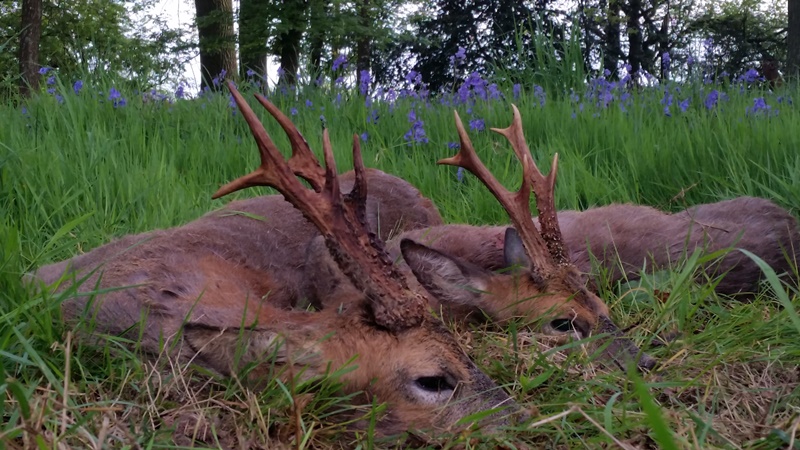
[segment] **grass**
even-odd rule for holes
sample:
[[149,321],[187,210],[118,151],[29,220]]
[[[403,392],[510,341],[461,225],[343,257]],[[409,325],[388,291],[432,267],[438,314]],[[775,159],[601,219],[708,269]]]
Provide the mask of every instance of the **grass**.
[[[128,91],[128,105],[116,108],[101,94],[111,86],[100,84],[75,95],[67,86],[58,85],[65,101],[43,94],[20,107],[0,106],[0,249],[0,412],[0,444],[10,448],[53,447],[173,448],[190,446],[233,448],[366,448],[390,446],[393,441],[377,441],[368,433],[346,434],[344,424],[360,418],[371,424],[384,406],[363,404],[338,392],[336,378],[284,384],[272,379],[258,390],[244,389],[236,379],[220,381],[162,359],[148,362],[121,339],[110,339],[102,347],[86,345],[59,322],[59,304],[75,292],[53,294],[28,292],[20,282],[21,275],[35,267],[82,253],[121,235],[183,224],[230,200],[210,201],[216,187],[256,167],[257,154],[245,125],[223,95],[173,103],[145,102]],[[692,283],[692,261],[672,270],[603,291],[617,324],[632,325],[631,333],[644,347],[657,334],[679,332],[679,339],[648,351],[662,363],[657,373],[641,375],[612,370],[595,363],[580,343],[556,341],[513,324],[508,329],[451,327],[479,366],[534,415],[529,430],[496,437],[467,432],[444,439],[443,448],[583,448],[800,448],[800,330],[796,295],[763,294],[747,304],[715,296],[712,286]],[[542,166],[558,151],[560,167],[556,201],[559,209],[580,209],[617,202],[636,202],[674,211],[692,205],[746,194],[770,198],[797,215],[800,196],[800,112],[785,100],[797,91],[770,93],[729,87],[729,98],[710,112],[702,104],[712,86],[685,85],[675,99],[692,98],[685,114],[673,105],[670,118],[663,113],[663,90],[635,92],[625,113],[614,102],[608,110],[566,99],[540,103],[531,90],[518,98],[529,146]],[[307,89],[297,96],[272,97],[282,110],[299,109],[293,119],[315,150],[321,148],[320,115],[325,115],[341,171],[351,168],[351,133],[369,133],[363,149],[366,164],[406,178],[437,204],[447,222],[507,223],[506,215],[484,187],[468,176],[460,183],[453,168],[436,166],[434,162],[455,152],[446,143],[457,140],[450,107],[405,97],[394,104],[374,103],[380,120],[372,124],[362,99],[347,92],[339,105],[329,92]],[[472,132],[473,142],[491,170],[513,188],[521,173],[507,146],[488,131]],[[465,121],[482,118],[487,126],[504,127],[511,123],[508,101],[477,101],[467,114],[465,105],[457,107]],[[406,145],[410,109],[423,121],[429,143]],[[746,116],[745,109],[762,95],[779,114]],[[263,121],[281,148],[288,143],[273,121]],[[234,195],[238,198],[271,193],[260,188]]]

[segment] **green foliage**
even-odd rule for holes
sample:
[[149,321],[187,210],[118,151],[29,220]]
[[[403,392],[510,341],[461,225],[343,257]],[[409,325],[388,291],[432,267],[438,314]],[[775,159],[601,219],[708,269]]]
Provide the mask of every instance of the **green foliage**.
[[[126,3],[115,0],[76,0],[70,2],[68,8],[59,2],[44,1],[39,63],[44,67],[57,68],[62,77],[68,79],[89,76],[115,76],[130,80],[144,80],[156,86],[181,75],[181,64],[191,46],[184,38],[184,31],[169,28],[157,11],[151,11],[156,1],[150,0],[126,7]],[[0,75],[8,87],[13,86],[18,78],[18,39],[20,23],[20,2],[2,1],[0,7],[0,39],[4,51],[0,52]]]
[[[19,277],[37,266],[81,253],[121,235],[183,224],[224,203],[208,199],[218,186],[254,168],[258,157],[246,126],[222,93],[173,102],[144,100],[130,89],[121,89],[128,104],[116,107],[108,98],[112,81],[88,82],[77,95],[68,79],[56,83],[64,103],[49,95],[37,95],[24,107],[0,106],[0,244],[0,392],[4,397],[0,433],[6,439],[41,441],[42,446],[86,447],[106,438],[116,446],[168,447],[195,445],[231,448],[251,442],[312,448],[389,446],[368,435],[343,436],[341,423],[359,419],[370,425],[383,407],[340,394],[335,378],[285,384],[272,380],[253,393],[234,380],[207,381],[205,374],[186,374],[181,368],[146,365],[117,338],[98,348],[83,343],[59,322],[59,304],[75,292],[54,295],[27,291]],[[457,139],[451,109],[458,109],[465,121],[483,119],[487,126],[505,127],[510,121],[509,101],[520,106],[527,140],[537,161],[547,161],[558,151],[561,161],[555,201],[561,210],[632,201],[671,210],[739,195],[767,196],[797,214],[800,201],[800,112],[783,98],[799,97],[796,90],[773,94],[734,87],[711,111],[703,103],[712,87],[699,84],[670,87],[677,100],[692,99],[684,113],[673,105],[670,116],[664,115],[663,89],[633,92],[629,103],[598,106],[595,97],[561,98],[549,91],[544,105],[536,92],[525,88],[517,99],[509,83],[498,86],[508,100],[471,99],[469,104],[443,105],[408,95],[392,103],[379,98],[367,109],[361,96],[346,90],[326,91],[305,86],[297,93],[270,92],[270,99],[289,114],[316,151],[321,147],[320,114],[328,125],[340,170],[349,170],[352,133],[368,132],[363,148],[366,165],[397,174],[416,185],[437,204],[448,222],[507,223],[507,217],[486,189],[468,174],[459,183],[456,170],[434,162],[455,152],[447,144]],[[663,448],[782,448],[791,442],[800,396],[796,368],[800,361],[797,297],[792,293],[765,294],[744,305],[713,295],[713,284],[692,283],[701,256],[695,254],[685,265],[603,293],[617,323],[638,325],[629,333],[661,363],[659,371],[631,382],[628,374],[592,363],[580,342],[552,343],[514,323],[505,329],[455,329],[479,365],[533,413],[533,429],[513,429],[508,435],[482,436],[477,430],[446,438],[441,448],[531,447],[600,448],[617,443]],[[520,169],[506,143],[488,131],[472,131],[473,143],[491,170],[510,188],[519,184]],[[424,125],[429,142],[408,144],[410,110]],[[280,149],[288,146],[283,133],[261,108],[255,108]],[[679,338],[662,347],[647,347],[654,334],[678,331]],[[772,113],[745,113],[759,96],[772,106]],[[234,195],[239,198],[272,192],[256,189]]]

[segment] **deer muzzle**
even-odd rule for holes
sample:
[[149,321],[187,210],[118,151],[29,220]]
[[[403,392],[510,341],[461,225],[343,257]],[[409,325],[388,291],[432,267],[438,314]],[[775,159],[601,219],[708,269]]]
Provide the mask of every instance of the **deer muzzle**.
[[601,316],[596,331],[608,335],[609,343],[603,341],[601,345],[606,345],[603,350],[603,354],[606,358],[610,359],[622,369],[625,370],[631,363],[635,361],[637,366],[640,370],[650,370],[655,367],[657,360],[640,350],[636,344],[630,339],[625,337],[621,330],[606,316]]

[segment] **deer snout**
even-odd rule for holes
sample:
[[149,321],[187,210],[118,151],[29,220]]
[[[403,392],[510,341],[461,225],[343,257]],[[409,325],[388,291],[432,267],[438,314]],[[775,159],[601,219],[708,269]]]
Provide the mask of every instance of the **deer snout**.
[[[643,370],[651,370],[656,366],[657,360],[649,355],[641,351],[637,345],[630,339],[623,336],[621,331],[607,316],[601,316],[597,328],[598,332],[608,334],[611,340],[605,348],[603,352],[604,356],[610,359],[619,367],[624,370],[635,360],[638,369]],[[601,340],[601,345],[606,345]]]

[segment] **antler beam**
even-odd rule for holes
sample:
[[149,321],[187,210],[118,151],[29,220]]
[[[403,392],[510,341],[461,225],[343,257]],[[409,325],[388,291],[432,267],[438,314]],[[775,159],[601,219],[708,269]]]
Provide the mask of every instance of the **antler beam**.
[[[473,173],[492,193],[505,209],[519,234],[531,262],[532,270],[544,280],[554,273],[557,266],[569,264],[563,242],[555,211],[554,190],[557,168],[557,155],[555,156],[550,174],[546,177],[541,173],[533,160],[523,134],[521,117],[516,106],[512,104],[513,114],[513,123],[506,129],[491,129],[507,138],[523,168],[523,177],[520,189],[513,193],[504,187],[485,166],[477,155],[457,112],[454,112],[456,125],[460,140],[460,149],[455,156],[438,161],[439,164],[451,165],[461,167]],[[536,199],[541,229],[541,234],[531,221],[530,198],[531,189]]]
[[[293,155],[286,161],[255,114],[233,84],[229,82],[228,86],[257,143],[262,163],[256,170],[221,187],[211,198],[217,198],[248,187],[257,186],[269,186],[276,189],[316,227],[324,237],[334,259],[355,286],[366,294],[371,303],[376,322],[389,329],[397,331],[415,326],[423,320],[427,301],[423,294],[410,291],[403,276],[394,267],[379,237],[369,231],[366,219],[366,205],[367,185],[358,137],[354,135],[353,154],[356,181],[353,190],[345,196],[341,195],[332,148],[327,130],[323,130],[323,151],[326,169],[322,168],[304,138],[291,121],[263,96],[256,94],[258,100],[284,129],[291,143]],[[304,187],[295,175],[308,181],[312,189]]]

